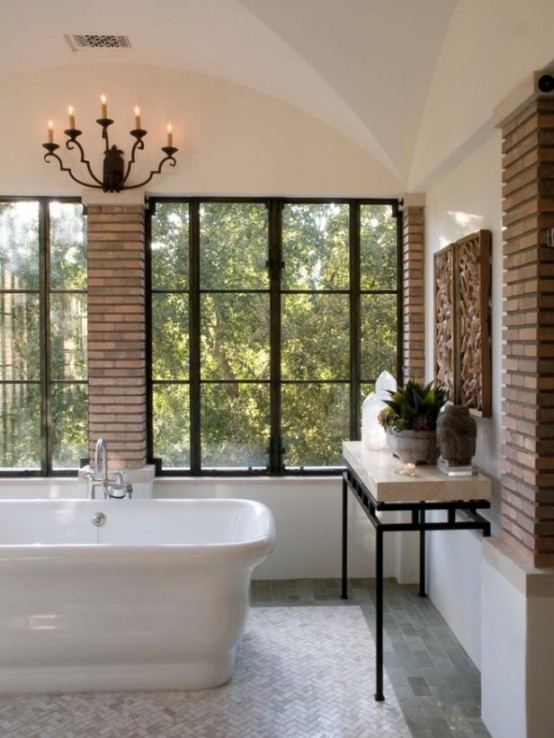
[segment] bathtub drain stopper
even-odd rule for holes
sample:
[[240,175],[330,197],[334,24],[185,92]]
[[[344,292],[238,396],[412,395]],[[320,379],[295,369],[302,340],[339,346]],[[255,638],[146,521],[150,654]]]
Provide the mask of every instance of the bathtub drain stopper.
[[107,516],[102,512],[96,512],[92,518],[92,522],[95,526],[99,527],[103,525],[106,521],[107,520]]

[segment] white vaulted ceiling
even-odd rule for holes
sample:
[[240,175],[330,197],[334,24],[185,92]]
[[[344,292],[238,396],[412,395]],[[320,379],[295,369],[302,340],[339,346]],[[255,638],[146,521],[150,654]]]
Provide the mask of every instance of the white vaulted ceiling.
[[[41,80],[52,69],[49,86],[72,70],[73,80],[86,67],[112,64],[171,69],[178,73],[199,74],[262,93],[315,118],[353,144],[362,156],[372,156],[400,192],[424,186],[449,162],[455,162],[484,129],[491,130],[492,109],[530,73],[553,63],[554,2],[543,0],[148,0],[0,0],[0,82],[6,78],[4,89],[13,94],[16,76],[34,74]],[[64,36],[70,34],[126,35],[130,40],[131,50],[73,51]]]
[[[408,174],[423,108],[456,0],[157,0],[153,3],[135,0],[2,0],[0,7],[0,74],[13,74],[92,62],[157,65],[201,73],[259,90],[311,114],[344,134],[404,180]],[[126,34],[132,45],[131,50],[110,50],[72,51],[65,34]]]

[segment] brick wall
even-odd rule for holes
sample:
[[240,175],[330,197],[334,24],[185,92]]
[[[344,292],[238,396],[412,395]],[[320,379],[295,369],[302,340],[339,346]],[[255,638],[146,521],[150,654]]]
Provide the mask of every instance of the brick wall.
[[97,439],[102,436],[108,443],[110,469],[141,468],[146,462],[146,375],[145,350],[144,214],[144,207],[140,205],[89,205],[87,209],[88,217],[88,348],[89,374],[89,429],[92,460]]
[[403,219],[403,351],[404,356],[403,371],[403,382],[412,377],[423,379],[425,374],[424,357],[425,331],[424,300],[424,243],[425,239],[424,222],[424,206],[404,206]]
[[504,343],[502,404],[503,408],[502,485],[501,515],[503,536],[537,566],[554,566],[554,248],[547,248],[547,228],[554,227],[554,97],[539,97],[530,101],[502,125],[503,146],[504,248]]

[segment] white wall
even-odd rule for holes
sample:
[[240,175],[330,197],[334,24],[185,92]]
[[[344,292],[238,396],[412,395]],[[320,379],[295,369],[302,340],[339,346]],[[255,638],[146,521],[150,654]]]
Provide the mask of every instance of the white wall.
[[426,199],[426,253],[425,270],[426,292],[425,300],[426,322],[426,376],[433,377],[434,335],[434,321],[433,258],[436,251],[453,242],[480,229],[489,229],[492,233],[491,340],[492,346],[492,418],[478,420],[478,438],[477,461],[483,471],[496,479],[500,479],[501,392],[502,374],[502,241],[501,134],[496,130],[481,147],[428,191]]
[[552,30],[554,26],[554,3],[548,0],[458,0],[452,18],[437,65],[418,134],[417,145],[410,176],[409,189],[421,191],[437,181],[456,163],[463,162],[468,153],[473,152],[477,142],[484,142],[491,131],[491,112],[523,80],[532,72],[550,66],[554,57]]
[[554,703],[552,699],[552,669],[554,649],[554,633],[552,626],[554,615],[554,575],[552,569],[536,569],[507,544],[498,539],[491,539],[483,545],[482,586],[482,620],[483,626],[482,649],[482,717],[493,738],[551,738],[554,721]]
[[[428,191],[426,202],[426,376],[433,377],[434,310],[433,299],[433,254],[441,248],[479,229],[492,230],[492,291],[491,312],[492,360],[492,417],[478,420],[478,439],[476,461],[483,471],[495,480],[492,518],[495,531],[497,527],[499,500],[501,420],[502,304],[501,161],[500,134],[496,132],[468,158]],[[481,660],[481,538],[470,532],[435,532],[427,537],[429,550],[428,565],[429,595],[449,626],[478,667]]]
[[[147,185],[149,194],[297,195],[392,196],[403,193],[402,184],[364,150],[329,126],[306,114],[271,97],[232,83],[198,74],[161,68],[108,64],[91,64],[30,74],[0,76],[0,97],[2,101],[2,136],[11,143],[0,151],[0,194],[79,195],[83,188],[60,171],[56,162],[44,163],[42,145],[47,139],[47,120],[54,120],[55,142],[64,143],[63,130],[68,127],[68,105],[75,107],[76,127],[84,132],[80,139],[97,172],[102,160],[100,128],[95,122],[100,116],[100,95],[104,93],[108,100],[108,116],[116,121],[110,129],[110,144],[116,143],[128,156],[132,139],[127,132],[134,127],[133,109],[138,104],[141,109],[143,127],[148,130],[144,151],[137,154],[137,161],[147,163],[146,171],[157,166],[162,156],[160,148],[166,144],[166,124],[171,121],[174,131],[174,145],[179,149],[176,168],[167,167]],[[63,158],[69,160],[68,152],[63,148]]]
[[[488,728],[493,736],[500,738],[522,738],[526,737],[526,703],[525,674],[527,618],[526,596],[521,592],[489,562],[485,560],[482,566],[483,606],[482,701],[482,714]],[[498,700],[498,693],[502,694],[502,700]]]

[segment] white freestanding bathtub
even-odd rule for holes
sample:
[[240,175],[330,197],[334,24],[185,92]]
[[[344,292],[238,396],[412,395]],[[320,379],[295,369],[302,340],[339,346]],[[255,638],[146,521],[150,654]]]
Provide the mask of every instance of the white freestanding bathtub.
[[37,692],[193,689],[212,688],[230,679],[234,666],[236,646],[244,629],[249,607],[249,587],[253,569],[271,553],[275,538],[273,515],[263,504],[247,500],[203,499],[195,500],[29,500],[0,502],[0,693]]

